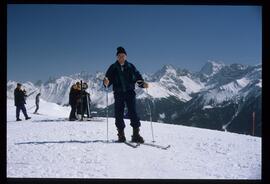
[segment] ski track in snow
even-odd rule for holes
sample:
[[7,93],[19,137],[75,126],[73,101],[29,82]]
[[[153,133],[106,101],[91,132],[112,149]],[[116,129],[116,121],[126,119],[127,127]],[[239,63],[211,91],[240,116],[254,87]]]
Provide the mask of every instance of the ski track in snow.
[[[112,141],[117,139],[116,130],[114,123],[114,118],[109,118],[109,142],[106,142],[106,118],[99,118],[99,121],[77,122],[66,121],[66,117],[68,117],[70,108],[59,106],[57,109],[55,105],[41,100],[40,111],[41,115],[35,115],[28,112],[32,119],[27,121],[15,122],[15,108],[12,101],[8,99],[7,106],[7,177],[48,178],[119,178],[162,179],[261,179],[261,138],[225,132],[174,125],[163,124],[159,123],[153,123],[156,143],[160,145],[172,145],[168,150],[164,150],[145,145],[141,145],[137,148],[133,148],[121,143],[115,143]],[[148,143],[152,141],[150,122],[142,121],[141,134]],[[129,120],[125,120],[126,124],[125,134],[128,140],[131,140],[132,129],[129,124]],[[31,107],[35,101],[29,101],[26,107]]]

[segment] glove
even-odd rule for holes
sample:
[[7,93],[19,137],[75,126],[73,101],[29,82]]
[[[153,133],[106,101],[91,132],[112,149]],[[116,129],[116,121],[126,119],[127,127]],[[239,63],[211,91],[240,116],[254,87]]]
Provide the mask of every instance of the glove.
[[138,80],[137,83],[138,87],[144,88],[148,88],[149,87],[148,83],[145,82],[141,80]]
[[107,88],[109,84],[109,81],[107,77],[105,77],[103,81],[103,83]]

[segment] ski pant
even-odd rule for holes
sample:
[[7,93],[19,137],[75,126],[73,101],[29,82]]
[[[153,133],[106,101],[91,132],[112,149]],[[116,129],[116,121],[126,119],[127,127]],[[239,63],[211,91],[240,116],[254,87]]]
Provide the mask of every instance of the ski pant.
[[24,104],[20,104],[16,106],[16,117],[18,120],[20,115],[20,111],[21,109],[26,119],[28,117],[25,106]]
[[36,108],[34,112],[34,113],[38,113],[37,112],[39,108],[39,104],[37,102],[36,104]]
[[[88,118],[90,117],[90,113],[88,109],[87,103],[84,101],[83,103],[79,103],[78,107],[77,108],[77,114],[85,115],[83,114],[87,113],[86,114]],[[82,108],[81,106],[82,104]]]
[[125,128],[124,117],[124,113],[125,103],[126,103],[128,110],[128,115],[130,119],[130,124],[133,128],[137,128],[141,126],[139,118],[137,115],[136,108],[136,95],[134,90],[129,90],[131,91],[123,92],[114,92],[115,104],[114,103],[115,115],[115,124],[117,128],[117,129],[122,130]]
[[76,117],[76,113],[75,115],[77,109],[77,105],[75,104],[71,104],[71,110],[70,114],[69,119],[77,119]]
[[83,112],[85,113],[86,112],[88,119],[90,116],[90,112],[86,104],[85,106],[85,110]]

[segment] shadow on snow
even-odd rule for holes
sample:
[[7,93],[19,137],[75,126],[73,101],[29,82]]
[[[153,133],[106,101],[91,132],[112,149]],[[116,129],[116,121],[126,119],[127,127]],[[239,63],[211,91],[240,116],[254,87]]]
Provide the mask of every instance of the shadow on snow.
[[15,143],[15,145],[21,145],[28,144],[32,145],[53,144],[58,144],[73,143],[79,143],[83,144],[90,143],[119,143],[115,140],[108,140],[110,141],[104,140],[98,140],[86,141],[74,140],[70,140],[68,141],[47,141],[31,142],[25,142]]

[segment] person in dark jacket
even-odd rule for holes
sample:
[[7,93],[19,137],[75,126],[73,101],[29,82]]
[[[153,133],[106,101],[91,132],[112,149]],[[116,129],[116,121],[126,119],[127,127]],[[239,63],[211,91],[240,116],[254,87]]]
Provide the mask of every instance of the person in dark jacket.
[[79,100],[80,96],[80,84],[78,81],[76,84],[72,85],[71,90],[70,88],[69,99],[69,103],[71,106],[71,110],[69,118],[70,121],[74,121],[77,120],[76,113],[77,108],[80,98]]
[[25,90],[22,90],[21,86],[23,86],[19,83],[17,83],[17,86],[15,90],[14,91],[14,98],[16,109],[16,121],[21,121],[20,117],[19,119],[21,109],[24,115],[26,120],[30,119],[32,118],[28,116],[27,113],[25,106],[26,103],[25,98],[27,97],[26,92]]
[[[82,86],[82,89],[79,103],[77,107],[77,114],[79,114],[83,116],[86,112],[87,118],[90,118],[90,95],[86,90],[88,87],[87,83],[85,81]],[[82,114],[81,112],[82,110]]]
[[88,87],[87,83],[85,81],[83,84],[83,116],[86,112],[87,118],[90,118],[91,117],[90,112],[90,101],[91,103],[90,95],[86,90]]
[[39,104],[40,98],[41,93],[38,93],[36,96],[35,100],[36,108],[34,112],[34,114],[36,114],[39,108]]
[[136,95],[134,90],[136,82],[140,88],[148,88],[148,83],[144,82],[144,81],[141,75],[134,65],[126,60],[127,56],[125,49],[122,47],[118,47],[116,55],[117,57],[117,61],[109,67],[106,73],[104,78],[103,83],[105,87],[110,87],[108,86],[113,85],[115,103],[114,107],[115,111],[115,124],[117,128],[118,132],[118,142],[125,142],[126,140],[124,132],[125,124],[123,119],[124,117],[124,113],[125,103],[126,103],[130,120],[130,124],[133,128],[132,142],[137,142],[144,143],[143,137],[139,133],[139,127],[141,126],[139,118],[136,111]]

